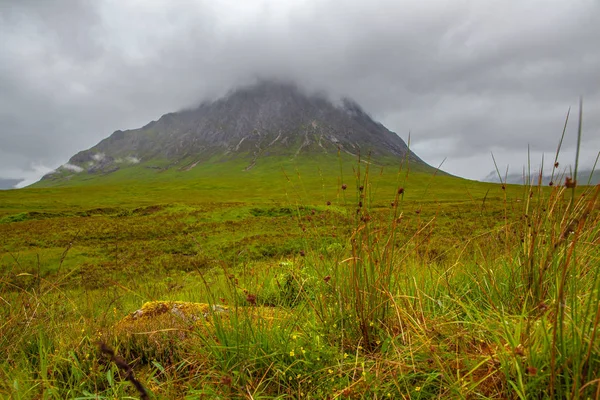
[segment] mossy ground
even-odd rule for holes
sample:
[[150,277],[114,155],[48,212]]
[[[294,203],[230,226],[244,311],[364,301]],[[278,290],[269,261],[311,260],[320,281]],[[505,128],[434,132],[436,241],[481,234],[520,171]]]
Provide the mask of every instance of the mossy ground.
[[[2,323],[0,327],[0,394],[13,398],[123,398],[137,394],[127,381],[120,378],[118,368],[97,353],[98,340],[108,344],[133,365],[137,376],[156,398],[493,398],[594,397],[598,392],[600,345],[597,332],[599,243],[597,192],[584,188],[574,194],[564,188],[507,187],[415,172],[406,175],[406,169],[324,164],[313,163],[289,169],[257,168],[251,175],[198,173],[192,178],[155,179],[134,185],[129,177],[112,177],[95,184],[83,181],[65,188],[36,188],[0,193],[0,298]],[[182,315],[195,315],[218,303],[231,312],[193,320],[168,312],[130,324],[130,314],[144,305],[181,305]]]

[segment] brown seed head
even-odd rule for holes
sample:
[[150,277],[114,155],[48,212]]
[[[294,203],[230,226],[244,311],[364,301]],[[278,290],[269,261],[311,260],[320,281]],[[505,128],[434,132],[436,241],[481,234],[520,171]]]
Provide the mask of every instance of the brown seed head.
[[256,305],[256,295],[252,294],[248,294],[246,298],[246,300],[249,304],[254,305]]
[[343,189],[341,190],[346,190],[347,189],[347,185],[346,184],[342,184],[341,188]]
[[565,182],[565,187],[568,188],[575,188],[576,186],[576,181],[569,177],[566,177]]
[[404,193],[404,188],[402,187],[401,186],[398,190],[398,194],[401,195]]

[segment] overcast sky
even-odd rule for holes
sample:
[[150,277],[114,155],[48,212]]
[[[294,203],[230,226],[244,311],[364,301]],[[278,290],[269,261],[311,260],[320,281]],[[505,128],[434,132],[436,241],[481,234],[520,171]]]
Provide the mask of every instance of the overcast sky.
[[591,165],[600,149],[600,0],[411,0],[167,0],[161,1],[125,0],[54,1],[48,0],[0,0],[0,178],[26,178],[28,184],[65,162],[78,151],[89,148],[118,129],[137,128],[165,114],[223,94],[258,77],[292,80],[304,87],[352,97],[375,118],[406,140],[411,131],[411,147],[426,161],[437,166],[446,157],[443,170],[477,180],[493,170],[491,151],[500,165],[518,172],[526,161],[528,143],[536,161],[544,151],[549,159],[553,157],[569,105],[574,107],[562,159],[564,165],[572,161],[574,150],[578,96],[584,96],[583,164]]

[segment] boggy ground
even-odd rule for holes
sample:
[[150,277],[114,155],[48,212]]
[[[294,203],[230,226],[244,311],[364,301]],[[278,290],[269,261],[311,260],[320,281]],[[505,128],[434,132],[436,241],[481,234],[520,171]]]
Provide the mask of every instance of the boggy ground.
[[[479,184],[447,177],[388,177],[358,168],[326,186],[321,179],[305,180],[288,174],[274,196],[235,186],[235,192],[211,192],[181,184],[92,186],[83,188],[35,189],[0,193],[0,311],[0,393],[9,398],[137,398],[141,396],[117,361],[99,352],[98,343],[103,343],[128,362],[151,398],[547,398],[598,398],[600,377],[600,309],[598,188],[524,187]],[[136,322],[135,330],[125,324],[145,304],[182,304],[183,311],[200,306],[182,302],[203,303],[208,312],[205,319],[190,319],[176,313],[162,313]],[[228,308],[227,314],[211,312],[213,304]]]

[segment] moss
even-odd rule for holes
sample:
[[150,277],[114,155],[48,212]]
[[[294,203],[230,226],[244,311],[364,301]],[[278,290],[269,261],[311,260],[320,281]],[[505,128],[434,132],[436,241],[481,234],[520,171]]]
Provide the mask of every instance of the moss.
[[194,328],[212,328],[212,320],[217,314],[223,322],[229,321],[232,314],[236,314],[238,318],[243,317],[248,317],[253,320],[259,320],[270,322],[287,317],[287,313],[283,310],[271,307],[240,307],[233,309],[224,305],[176,301],[155,301],[144,303],[142,307],[119,321],[115,327],[116,333],[134,334],[156,332],[168,330],[190,330]]

